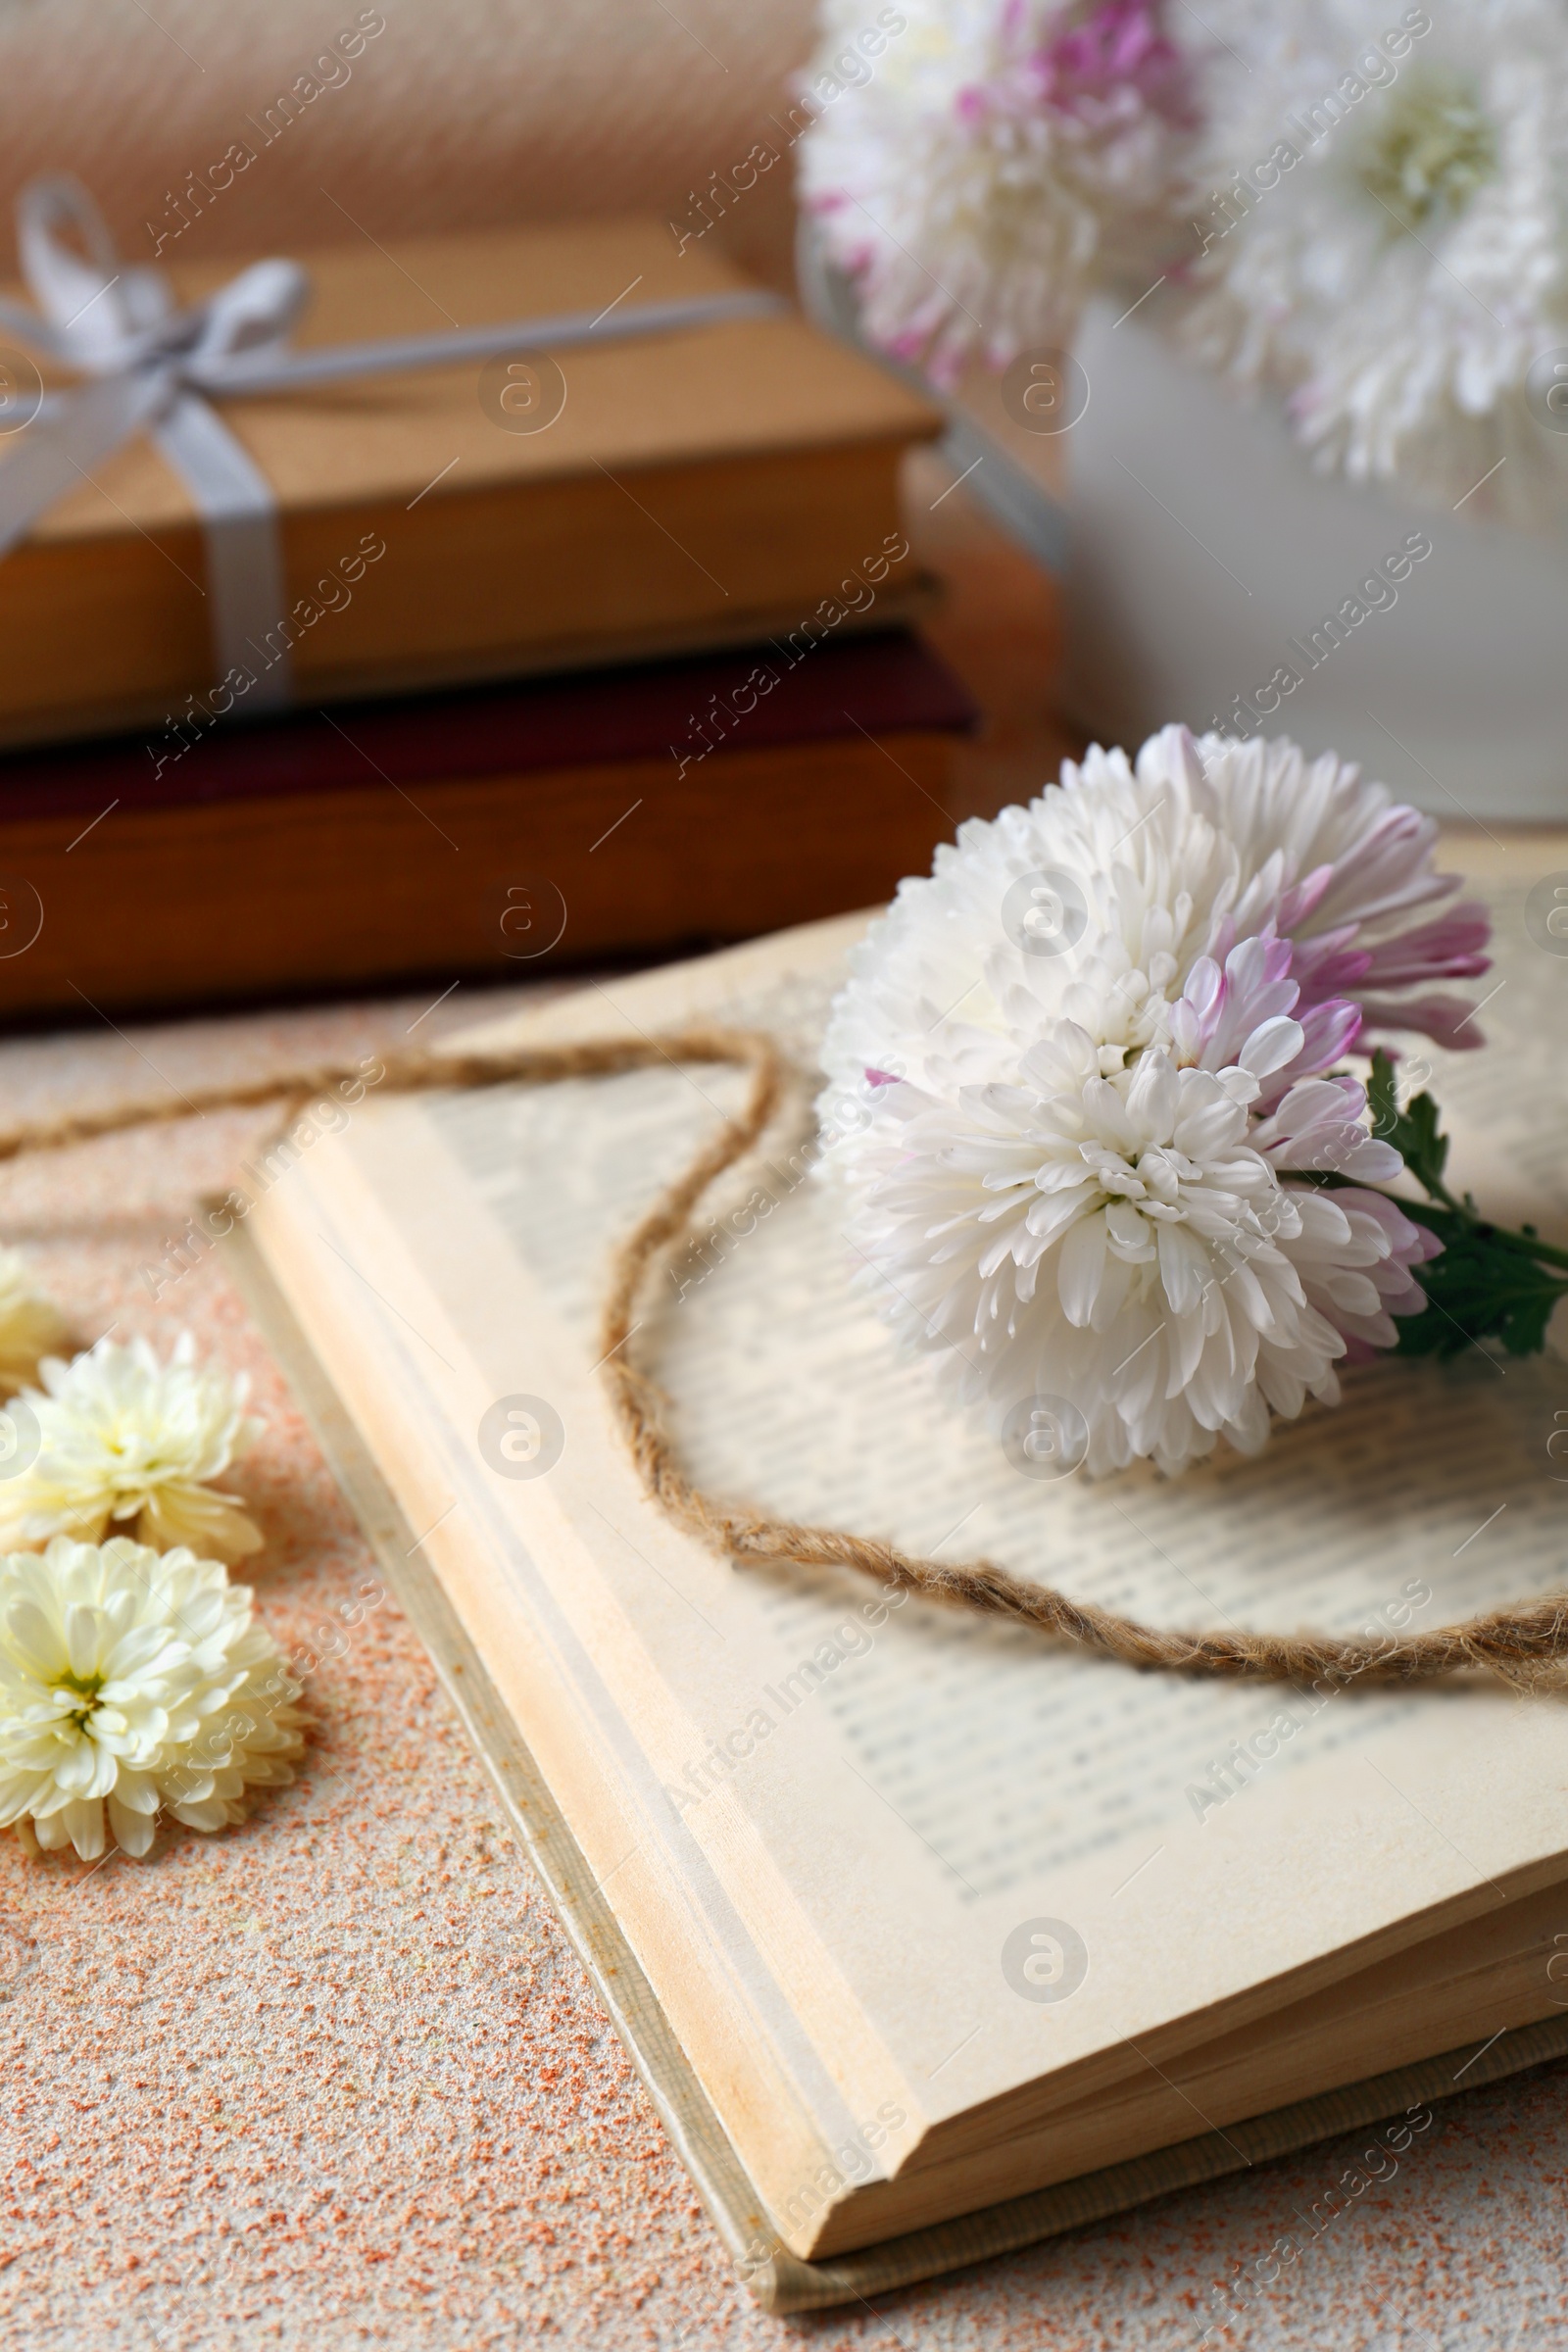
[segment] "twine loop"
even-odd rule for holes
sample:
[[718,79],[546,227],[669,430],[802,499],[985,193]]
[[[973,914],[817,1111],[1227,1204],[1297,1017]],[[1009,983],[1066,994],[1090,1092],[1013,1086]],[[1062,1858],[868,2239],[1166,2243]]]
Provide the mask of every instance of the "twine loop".
[[[1152,1627],[1021,1576],[984,1557],[954,1564],[911,1554],[881,1539],[774,1517],[707,1494],[687,1477],[664,1426],[659,1390],[632,1352],[638,1302],[653,1272],[693,1233],[694,1212],[712,1185],[757,1147],[781,1108],[793,1074],[777,1042],[762,1030],[695,1026],[663,1035],[591,1040],[566,1045],[460,1052],[431,1050],[385,1056],[384,1090],[399,1094],[556,1081],[692,1062],[745,1068],[752,1078],[744,1108],[723,1121],[612,1252],[597,1344],[612,1411],[647,1494],[670,1519],[710,1550],[737,1561],[849,1569],[888,1588],[1031,1626],[1045,1636],[1142,1670],[1308,1683],[1416,1682],[1479,1668],[1521,1686],[1560,1679],[1568,1665],[1568,1593],[1521,1601],[1446,1627],[1376,1641],[1231,1630],[1192,1632]],[[0,1135],[0,1161],[198,1112],[282,1102],[290,1124],[313,1097],[364,1074],[357,1065],[321,1064],[276,1077],[95,1112],[74,1113]]]

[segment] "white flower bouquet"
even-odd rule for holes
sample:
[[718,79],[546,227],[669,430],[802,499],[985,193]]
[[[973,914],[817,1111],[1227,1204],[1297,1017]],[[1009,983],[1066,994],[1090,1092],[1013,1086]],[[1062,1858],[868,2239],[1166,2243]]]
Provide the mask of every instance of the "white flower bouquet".
[[1022,353],[1069,344],[1087,295],[1105,287],[1134,308],[1158,291],[1153,312],[1188,350],[1239,384],[1282,394],[1296,433],[1323,468],[1452,503],[1487,481],[1479,506],[1531,522],[1568,481],[1568,22],[1556,0],[1448,0],[1441,10],[1395,0],[1212,0],[1200,15],[1172,0],[900,0],[901,29],[864,58],[857,45],[859,0],[825,0],[822,48],[808,87],[817,119],[802,144],[802,191],[833,262],[856,278],[868,336],[949,386],[973,355],[1003,368]]
[[[1310,1398],[1338,1401],[1338,1368],[1389,1348],[1445,1355],[1491,1336],[1517,1354],[1538,1350],[1568,1281],[1568,1252],[1494,1226],[1447,1188],[1437,1109],[1374,1041],[1400,1032],[1461,1048],[1480,1045],[1472,1003],[1446,985],[1487,970],[1488,915],[1432,866],[1436,824],[1330,755],[1309,762],[1290,741],[1240,743],[1169,726],[1136,757],[1094,749],[1031,805],[964,824],[928,878],[907,881],[858,950],[826,1036],[823,1174],[849,1191],[854,1244],[897,1329],[946,1358],[961,1396],[987,1402],[1007,1436],[1047,1446],[1059,1466],[1106,1473],[1144,1456],[1174,1473],[1225,1440],[1250,1453]],[[836,1115],[848,1096],[869,1103],[863,1125]]]

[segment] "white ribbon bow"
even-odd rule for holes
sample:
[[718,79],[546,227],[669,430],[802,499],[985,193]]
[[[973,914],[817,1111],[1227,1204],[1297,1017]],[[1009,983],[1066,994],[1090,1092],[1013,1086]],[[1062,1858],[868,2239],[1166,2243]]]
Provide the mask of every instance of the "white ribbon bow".
[[[276,494],[212,404],[214,397],[264,394],[573,342],[610,340],[776,313],[789,307],[771,292],[745,290],[590,315],[582,313],[362,344],[292,352],[287,338],[310,294],[308,274],[295,261],[273,258],[253,264],[203,304],[181,311],[165,270],[122,264],[94,200],[74,177],[56,174],[31,181],[18,199],[18,241],[23,270],[38,311],[0,299],[0,327],[90,379],[83,387],[46,399],[0,466],[0,559],[55,502],[128,439],[145,430],[184,482],[200,513],[206,551],[213,647],[220,674],[247,664],[285,614],[287,597]],[[293,700],[287,654],[263,670],[246,708],[278,707]]]

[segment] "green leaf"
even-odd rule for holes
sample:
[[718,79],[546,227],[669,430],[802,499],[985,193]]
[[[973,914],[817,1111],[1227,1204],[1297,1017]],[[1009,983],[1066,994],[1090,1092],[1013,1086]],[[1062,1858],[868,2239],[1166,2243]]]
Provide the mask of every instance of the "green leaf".
[[[1367,1092],[1373,1133],[1396,1148],[1430,1200],[1421,1204],[1401,1195],[1390,1196],[1404,1214],[1430,1229],[1443,1245],[1442,1252],[1413,1270],[1428,1298],[1427,1310],[1398,1318],[1396,1353],[1450,1358],[1472,1346],[1496,1340],[1510,1355],[1534,1354],[1544,1348],[1547,1324],[1558,1299],[1568,1295],[1568,1250],[1544,1242],[1530,1225],[1515,1233],[1483,1220],[1469,1196],[1457,1200],[1443,1181],[1449,1148],[1437,1103],[1424,1092],[1400,1107],[1394,1061],[1381,1047],[1373,1051]],[[1298,1176],[1332,1190],[1351,1182],[1333,1170]]]
[[1546,1328],[1558,1298],[1564,1295],[1565,1285],[1542,1286],[1529,1300],[1521,1302],[1503,1323],[1502,1336],[1506,1352],[1516,1356],[1541,1352],[1546,1345]]
[[1400,1200],[1401,1210],[1433,1231],[1444,1244],[1443,1252],[1414,1270],[1429,1299],[1427,1311],[1398,1319],[1397,1353],[1452,1358],[1474,1344],[1495,1339],[1512,1356],[1538,1352],[1544,1345],[1546,1325],[1558,1298],[1568,1294],[1568,1279],[1539,1262],[1522,1237],[1489,1225],[1464,1210],[1422,1206]]
[[1401,1109],[1397,1098],[1395,1064],[1382,1047],[1374,1050],[1367,1097],[1373,1116],[1373,1132],[1400,1152],[1412,1176],[1435,1198],[1446,1199],[1443,1178],[1448,1152],[1448,1139],[1441,1132],[1439,1107],[1431,1096],[1423,1092]]
[[1374,1134],[1384,1140],[1392,1140],[1393,1131],[1399,1118],[1393,1060],[1385,1050],[1379,1046],[1373,1050],[1367,1094]]

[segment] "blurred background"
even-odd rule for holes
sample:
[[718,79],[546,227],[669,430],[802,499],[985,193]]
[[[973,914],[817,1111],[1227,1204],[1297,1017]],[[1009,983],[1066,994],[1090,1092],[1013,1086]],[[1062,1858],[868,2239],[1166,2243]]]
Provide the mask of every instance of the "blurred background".
[[[589,215],[684,216],[692,195],[767,132],[815,42],[814,10],[803,0],[681,0],[678,14],[653,0],[387,0],[384,33],[370,38],[343,83],[311,103],[257,175],[242,178],[190,233],[206,257],[290,252],[341,241],[344,226],[324,189],[382,240]],[[8,218],[22,185],[41,172],[73,169],[87,177],[121,249],[134,258],[167,196],[214,160],[362,14],[351,1],[335,14],[311,0],[234,0],[220,9],[193,0],[8,0],[0,17],[7,128],[0,196]],[[717,233],[738,258],[781,285],[792,275],[793,193],[788,173],[768,177]]]
[[[324,18],[313,0],[3,0],[0,215],[25,221],[0,368],[0,1018],[160,1008],[666,955],[881,899],[965,818],[1038,792],[1089,739],[1135,746],[1165,721],[1337,751],[1457,826],[1563,816],[1561,440],[1554,287],[1510,318],[1464,237],[1521,232],[1508,122],[1473,9],[1371,13],[1107,0],[1030,10],[797,0],[396,0]],[[1361,446],[1345,423],[1396,365],[1436,385],[1433,427]],[[106,375],[127,412],[110,432],[80,395]],[[1294,268],[1313,296],[1249,314]],[[409,368],[375,346],[449,339]],[[202,333],[223,345],[199,382],[187,355]],[[253,394],[222,369],[276,363]],[[271,256],[289,271],[228,283]]]

